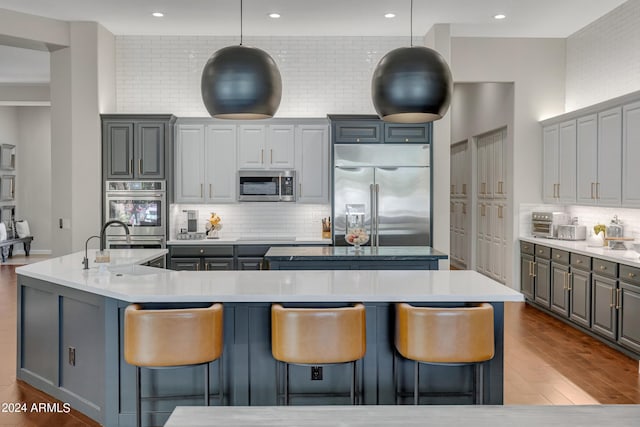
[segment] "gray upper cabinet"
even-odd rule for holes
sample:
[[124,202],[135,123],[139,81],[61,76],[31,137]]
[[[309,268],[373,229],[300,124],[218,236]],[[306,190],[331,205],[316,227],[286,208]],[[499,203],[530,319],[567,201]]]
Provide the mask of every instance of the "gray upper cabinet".
[[384,143],[419,143],[426,144],[431,142],[431,127],[428,123],[420,124],[406,124],[384,123]]
[[170,141],[172,134],[172,128],[175,117],[168,115],[102,115],[103,139],[103,179],[166,179],[168,152],[171,146]]
[[353,121],[341,121],[333,123],[334,142],[339,143],[379,143],[383,142],[382,133],[382,121],[366,120],[359,121],[355,120]]

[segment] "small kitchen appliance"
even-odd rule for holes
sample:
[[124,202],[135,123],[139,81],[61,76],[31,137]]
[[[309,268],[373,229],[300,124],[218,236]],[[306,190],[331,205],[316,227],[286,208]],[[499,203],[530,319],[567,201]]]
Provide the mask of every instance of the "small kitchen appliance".
[[248,170],[238,171],[238,201],[243,202],[250,201],[296,202],[296,175],[294,170],[258,170],[250,171]]
[[557,238],[560,240],[572,240],[570,241],[585,240],[586,238],[586,226],[573,224],[574,225],[558,225],[557,230]]
[[558,238],[558,226],[563,225],[569,225],[571,221],[570,215],[563,212],[532,212],[531,221],[531,232],[533,237]]
[[183,210],[185,211],[182,211],[187,213],[187,231],[191,233],[192,232],[197,232],[197,228],[198,212],[197,210]]

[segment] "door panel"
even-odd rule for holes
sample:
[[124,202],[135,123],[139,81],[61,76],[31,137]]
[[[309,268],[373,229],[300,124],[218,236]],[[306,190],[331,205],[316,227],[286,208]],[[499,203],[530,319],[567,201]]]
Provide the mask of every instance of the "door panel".
[[617,322],[615,304],[615,298],[616,282],[614,279],[604,278],[594,274],[592,277],[592,296],[593,300],[592,311],[592,325],[591,329],[601,335],[614,339],[616,338],[616,324]]
[[380,245],[430,245],[430,170],[426,167],[400,167],[396,168],[375,168],[375,183],[378,189],[378,214]]
[[570,309],[569,318],[573,321],[585,327],[590,327],[591,315],[591,273],[574,269],[572,270],[570,281],[570,288],[569,292],[570,298]]

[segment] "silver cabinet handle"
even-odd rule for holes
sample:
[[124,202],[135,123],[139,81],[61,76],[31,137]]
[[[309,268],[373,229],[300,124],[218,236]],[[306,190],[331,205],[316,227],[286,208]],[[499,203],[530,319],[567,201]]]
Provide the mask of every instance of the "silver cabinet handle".
[[537,262],[533,261],[535,262],[532,262],[532,277],[536,277],[535,269]]
[[375,206],[375,222],[376,232],[375,236],[376,242],[376,247],[379,247],[379,207],[378,203],[379,195],[379,184],[375,184],[375,197],[376,201]]
[[567,290],[570,291],[572,290],[571,285],[571,281],[572,273],[566,273],[567,275]]
[[610,308],[614,308],[616,304],[614,302],[614,295],[615,289],[612,287],[610,290]]
[[264,164],[264,149],[261,149],[261,164]]
[[622,305],[621,296],[621,289],[619,288],[617,289],[616,290],[617,295],[616,302],[616,309],[620,309],[622,308],[621,303]]
[[142,173],[142,158],[140,158],[138,164],[138,174],[141,175]]
[[212,185],[213,184],[209,183],[209,197],[211,200],[212,196]]
[[596,192],[595,197],[597,199],[601,198],[599,196],[599,192],[600,184],[601,183],[597,182],[595,188],[596,188]]
[[594,190],[595,183],[593,181],[591,184],[591,199],[595,199]]
[[273,164],[273,149],[270,149],[270,163]]
[[204,184],[201,183],[200,186],[200,197],[203,198],[204,196]]

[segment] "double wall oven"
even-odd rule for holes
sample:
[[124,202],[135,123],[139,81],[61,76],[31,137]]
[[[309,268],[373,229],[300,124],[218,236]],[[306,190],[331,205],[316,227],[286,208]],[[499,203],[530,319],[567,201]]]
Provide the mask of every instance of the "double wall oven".
[[107,229],[107,247],[115,249],[136,248],[164,248],[166,244],[167,219],[166,190],[165,181],[106,181],[105,196],[105,210],[104,221],[118,220],[123,222],[129,226],[130,236],[127,240],[124,227],[112,226]]

